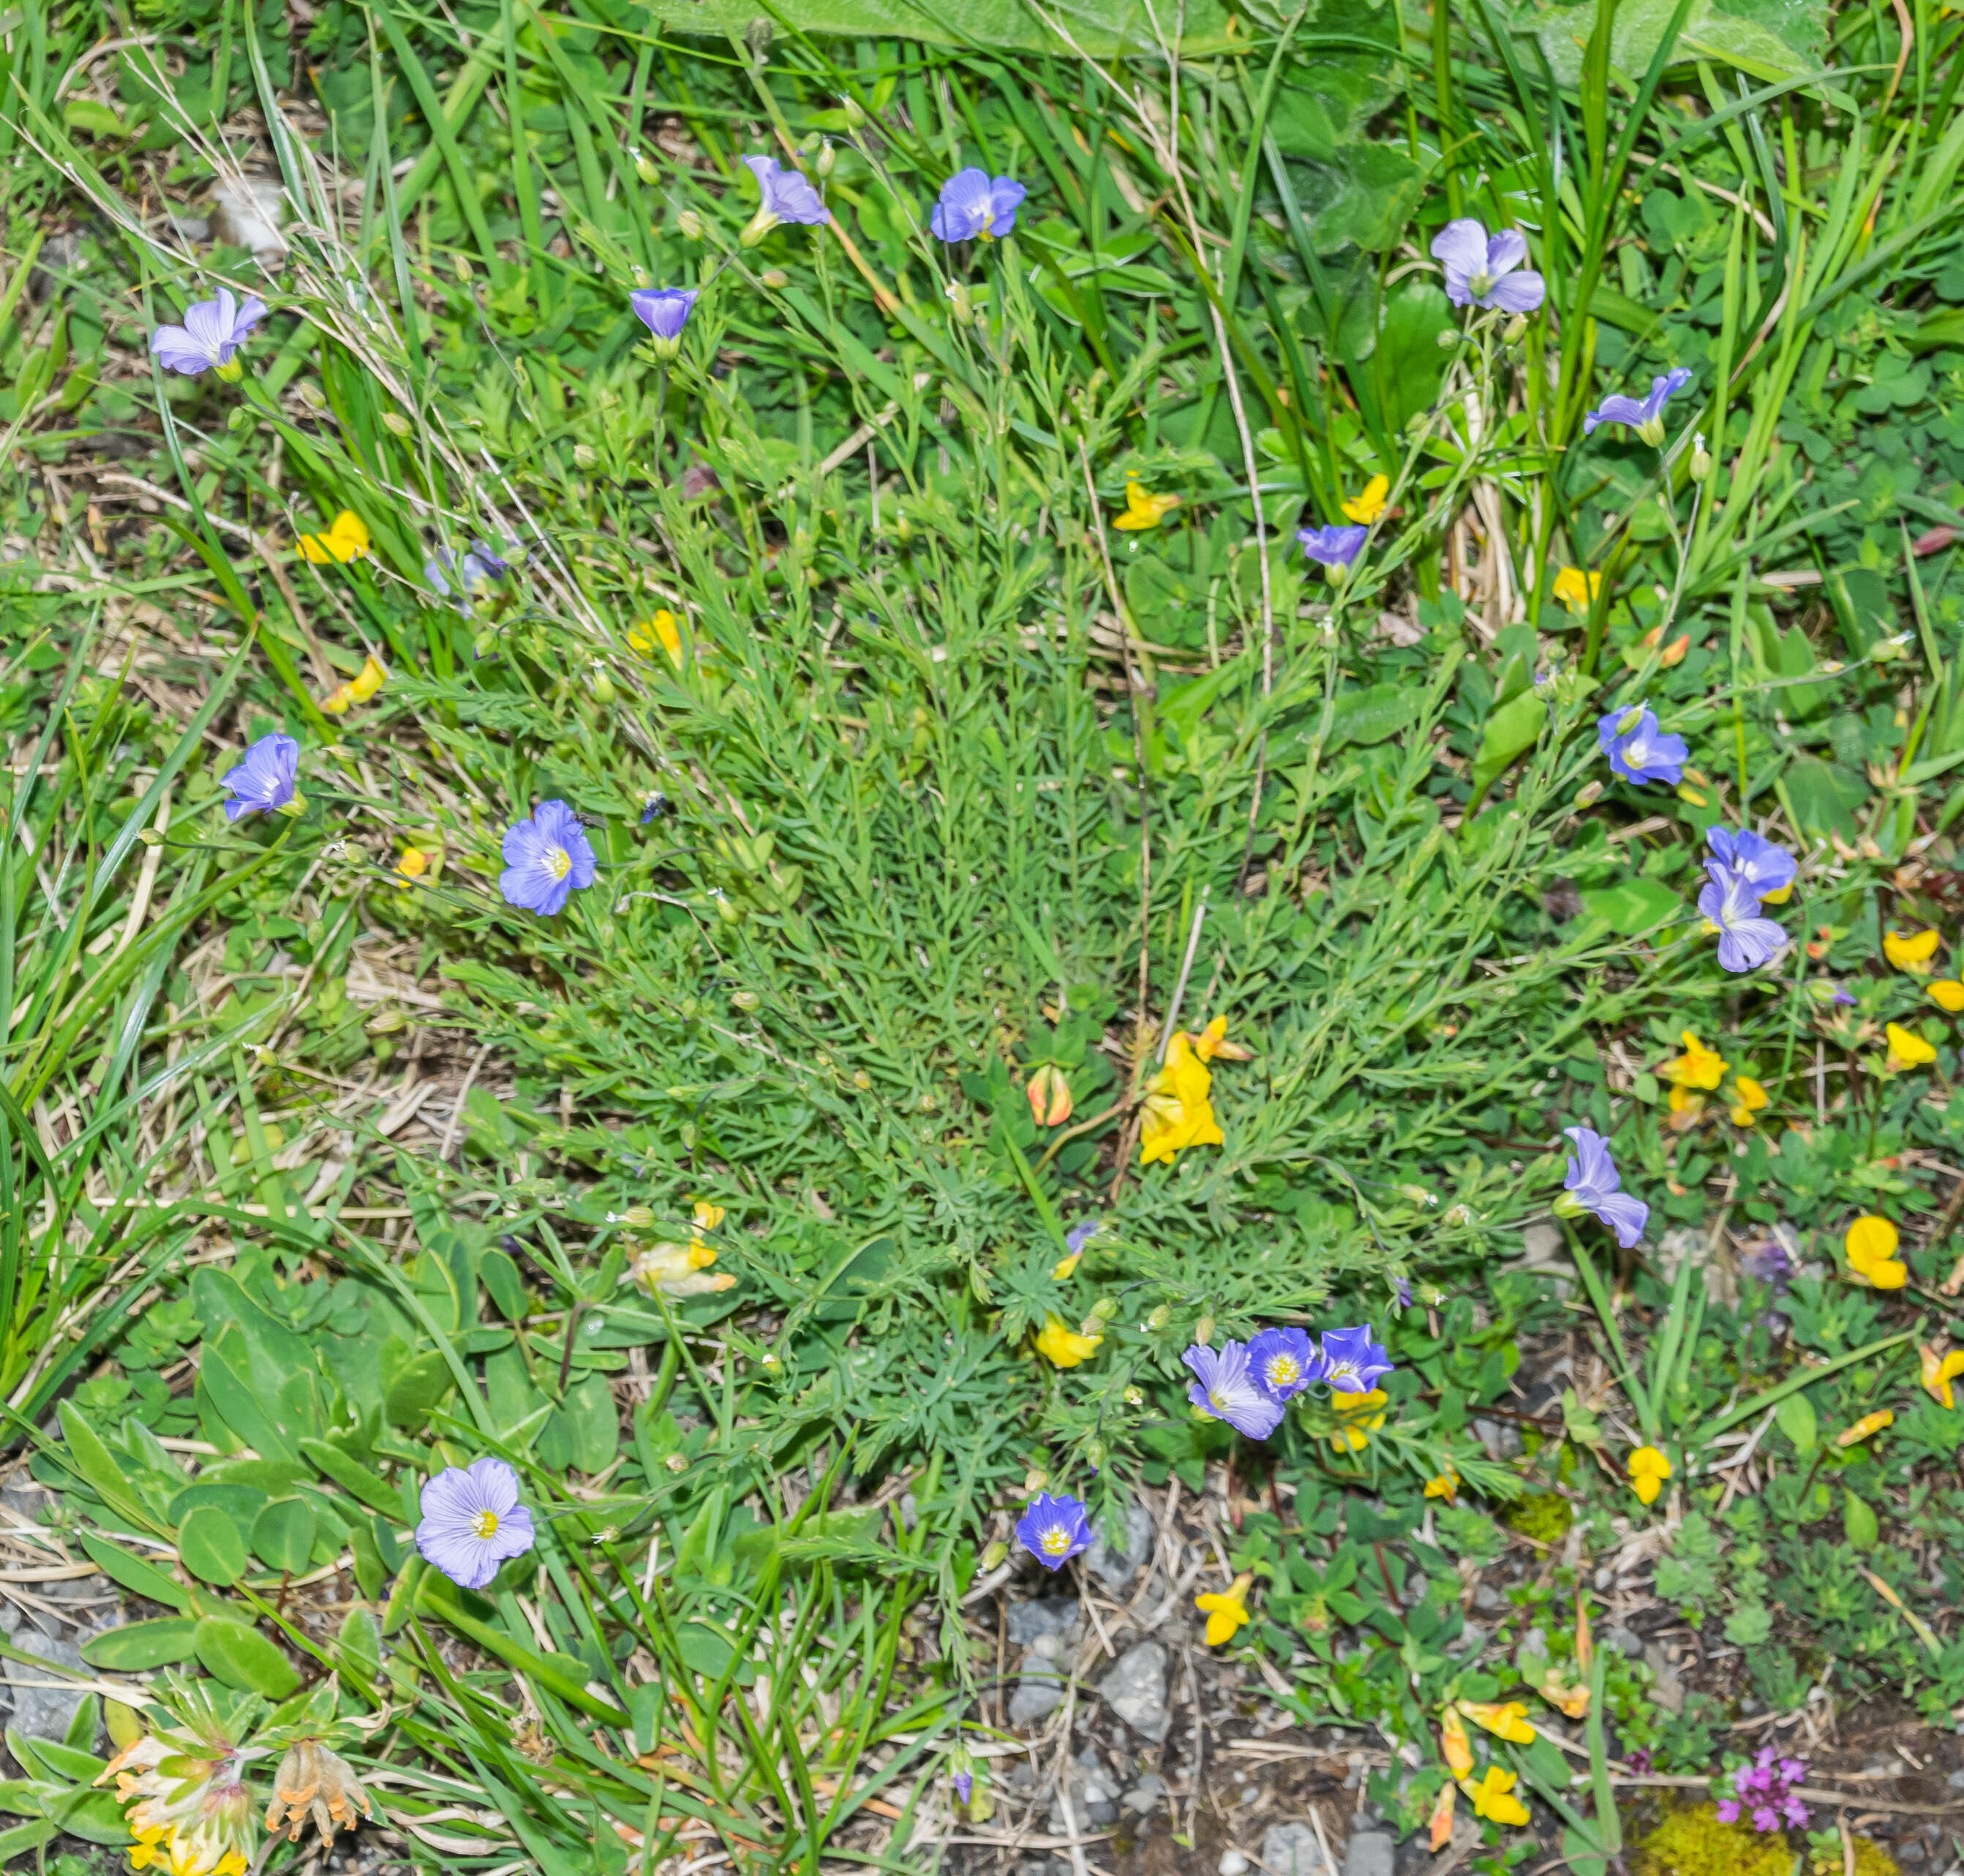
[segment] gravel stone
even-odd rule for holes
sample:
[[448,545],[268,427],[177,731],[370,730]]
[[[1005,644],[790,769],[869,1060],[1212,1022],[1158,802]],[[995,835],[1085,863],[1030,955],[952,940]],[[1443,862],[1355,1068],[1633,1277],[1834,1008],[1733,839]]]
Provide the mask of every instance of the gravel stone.
[[1122,1720],[1142,1737],[1156,1743],[1164,1740],[1171,1724],[1167,1700],[1167,1649],[1157,1642],[1144,1642],[1123,1654],[1099,1685],[1099,1691]]
[[1346,1848],[1342,1876],[1394,1876],[1396,1841],[1389,1833],[1382,1831],[1362,1830],[1353,1834]]
[[1271,1826],[1265,1834],[1260,1860],[1269,1876],[1338,1876],[1324,1856],[1321,1846],[1311,1826],[1301,1823],[1287,1823]]
[[[84,1694],[47,1685],[14,1685],[10,1689],[13,1709],[11,1724],[27,1737],[61,1742],[82,1703]],[[24,1624],[14,1637],[14,1646],[47,1662],[82,1672],[88,1672],[75,1644],[48,1634],[37,1622]],[[52,1678],[44,1669],[11,1660],[0,1662],[0,1671],[11,1683],[47,1682]]]
[[1006,1625],[1007,1640],[1016,1647],[1028,1647],[1042,1637],[1062,1637],[1079,1618],[1079,1606],[1076,1600],[1059,1597],[1011,1602],[1007,1605]]
[[1154,1531],[1150,1512],[1142,1502],[1134,1501],[1127,1509],[1123,1547],[1113,1550],[1100,1529],[1084,1557],[1085,1567],[1093,1577],[1115,1593],[1123,1593],[1130,1588],[1152,1551]]

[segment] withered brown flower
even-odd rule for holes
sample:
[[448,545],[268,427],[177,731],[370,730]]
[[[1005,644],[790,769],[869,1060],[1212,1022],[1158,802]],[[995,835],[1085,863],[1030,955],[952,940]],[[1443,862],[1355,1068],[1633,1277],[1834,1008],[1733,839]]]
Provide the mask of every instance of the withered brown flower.
[[282,1759],[274,1776],[274,1793],[266,1813],[266,1829],[275,1832],[288,1824],[290,1841],[297,1842],[310,1814],[323,1839],[331,1842],[338,1829],[354,1830],[359,1818],[375,1816],[374,1804],[357,1779],[351,1767],[317,1738],[297,1741]]

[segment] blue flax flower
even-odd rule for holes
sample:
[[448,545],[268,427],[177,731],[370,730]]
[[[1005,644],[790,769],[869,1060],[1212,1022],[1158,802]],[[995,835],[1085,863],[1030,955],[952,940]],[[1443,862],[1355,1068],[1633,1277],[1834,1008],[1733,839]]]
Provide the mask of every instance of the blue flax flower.
[[1257,1384],[1278,1401],[1285,1402],[1323,1377],[1321,1355],[1311,1337],[1299,1328],[1282,1327],[1263,1329],[1252,1338],[1247,1347],[1247,1363]]
[[1782,903],[1788,896],[1797,877],[1797,861],[1789,851],[1747,829],[1735,833],[1716,824],[1707,830],[1706,841],[1718,862],[1740,878],[1756,896],[1773,903]]
[[1590,435],[1600,424],[1614,422],[1633,427],[1642,440],[1654,447],[1661,444],[1664,435],[1663,411],[1668,399],[1691,380],[1692,373],[1683,367],[1674,367],[1667,374],[1653,378],[1649,397],[1641,401],[1621,393],[1610,394],[1599,409],[1585,414],[1584,434]]
[[512,565],[480,538],[459,559],[449,547],[440,547],[425,563],[424,570],[427,582],[441,597],[455,597],[461,609],[469,612],[474,598],[489,592],[494,582],[507,576]]
[[679,354],[682,335],[699,294],[695,289],[647,289],[633,291],[630,296],[631,309],[649,329],[655,351],[662,358],[672,359]]
[[531,1512],[521,1503],[519,1478],[511,1465],[489,1455],[476,1460],[468,1469],[449,1467],[428,1480],[420,1495],[422,1518],[414,1535],[425,1560],[462,1587],[479,1590],[490,1583],[502,1561],[531,1549],[536,1538]]
[[757,180],[762,199],[759,210],[740,235],[740,243],[746,248],[756,246],[774,227],[786,223],[812,226],[828,224],[831,219],[829,210],[808,179],[798,170],[782,171],[775,159],[756,154],[741,159]]
[[541,803],[532,818],[516,822],[503,836],[502,853],[506,865],[499,878],[500,890],[506,903],[550,918],[563,908],[573,890],[591,885],[597,871],[596,859],[583,827],[569,805],[554,799]]
[[1394,1371],[1387,1348],[1375,1342],[1371,1328],[1368,1326],[1327,1332],[1321,1341],[1322,1378],[1334,1393],[1359,1394],[1371,1392],[1378,1379]]
[[1622,1248],[1633,1248],[1641,1239],[1648,1218],[1648,1204],[1620,1191],[1620,1176],[1603,1137],[1584,1125],[1562,1130],[1575,1146],[1575,1154],[1568,1159],[1563,1195],[1556,1200],[1552,1208],[1558,1216],[1573,1218],[1589,1213],[1613,1230]]
[[1450,222],[1434,239],[1430,252],[1443,265],[1447,297],[1452,303],[1525,314],[1540,308],[1545,297],[1545,284],[1539,273],[1521,268],[1529,253],[1526,240],[1517,229],[1502,229],[1490,239],[1480,221],[1468,217]]
[[1769,961],[1786,945],[1786,935],[1777,922],[1760,916],[1760,903],[1744,876],[1714,860],[1705,863],[1709,880],[1700,892],[1696,908],[1719,939],[1718,957],[1722,969],[1735,974],[1755,970]]
[[1264,1390],[1251,1370],[1247,1345],[1229,1340],[1218,1351],[1196,1343],[1186,1351],[1182,1358],[1197,1378],[1188,1388],[1190,1402],[1205,1414],[1224,1421],[1252,1439],[1267,1439],[1281,1422],[1285,1412],[1282,1403]]
[[247,749],[239,762],[220,778],[231,797],[224,804],[226,816],[231,823],[253,813],[270,814],[288,808],[298,799],[296,789],[299,744],[294,738],[276,733],[260,738]]
[[1340,579],[1356,560],[1368,537],[1369,529],[1364,525],[1327,525],[1299,530],[1296,537],[1303,547],[1307,558],[1321,563],[1332,579]]
[[152,335],[150,348],[163,367],[192,377],[213,368],[221,378],[236,382],[242,374],[242,368],[233,361],[268,309],[255,296],[237,303],[229,290],[220,288],[214,300],[193,303],[186,309],[182,323],[161,325]]
[[1025,1548],[1048,1569],[1054,1571],[1090,1547],[1091,1535],[1083,1502],[1068,1495],[1040,1494],[1026,1508],[1025,1515],[1015,1528],[1016,1537]]
[[971,166],[956,173],[943,187],[931,217],[931,232],[948,244],[977,238],[987,240],[1009,234],[1015,229],[1017,210],[1028,194],[1025,186],[1006,178],[991,178],[984,169]]
[[1080,1221],[1066,1234],[1066,1243],[1068,1252],[1073,1255],[1080,1254],[1086,1244],[1100,1228],[1102,1220],[1096,1215]]
[[1408,1278],[1403,1275],[1396,1275],[1393,1279],[1397,1297],[1396,1307],[1401,1310],[1411,1307],[1414,1301],[1412,1286]]
[[1608,756],[1613,771],[1622,778],[1638,784],[1664,781],[1674,785],[1680,781],[1689,749],[1682,736],[1661,733],[1656,714],[1641,702],[1633,706],[1609,711],[1598,719],[1599,748]]

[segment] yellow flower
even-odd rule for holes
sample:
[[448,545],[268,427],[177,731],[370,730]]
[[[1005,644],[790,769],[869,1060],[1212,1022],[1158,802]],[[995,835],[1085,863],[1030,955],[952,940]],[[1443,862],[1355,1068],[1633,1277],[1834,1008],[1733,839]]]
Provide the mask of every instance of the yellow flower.
[[1216,1016],[1200,1034],[1189,1038],[1195,1053],[1205,1062],[1218,1058],[1230,1060],[1245,1060],[1252,1059],[1252,1050],[1226,1039],[1228,1021],[1225,1016]]
[[1964,1012],[1964,982],[1946,980],[1936,981],[1927,986],[1927,993],[1944,1009],[1950,1013]]
[[367,656],[358,676],[339,686],[322,701],[322,709],[330,714],[345,714],[354,704],[365,702],[381,688],[388,674],[384,668],[372,654]]
[[627,637],[630,648],[644,655],[652,653],[658,641],[673,667],[679,672],[683,665],[683,652],[679,630],[674,613],[666,608],[658,610],[649,621],[631,627]]
[[1865,1272],[1870,1264],[1893,1258],[1899,1244],[1899,1233],[1892,1221],[1879,1215],[1869,1214],[1857,1217],[1848,1228],[1844,1238],[1844,1249],[1850,1263],[1856,1270]]
[[1443,1497],[1449,1505],[1455,1502],[1457,1489],[1460,1482],[1459,1475],[1449,1466],[1439,1475],[1424,1483],[1423,1496],[1426,1497]]
[[694,1236],[688,1245],[660,1242],[638,1251],[620,1281],[637,1282],[650,1292],[674,1297],[716,1293],[734,1286],[736,1278],[727,1273],[714,1275],[704,1274],[717,1259],[716,1250]]
[[706,1199],[692,1198],[692,1223],[698,1232],[714,1230],[720,1226],[726,1215],[726,1208]]
[[1208,1617],[1204,1640],[1209,1647],[1218,1647],[1231,1640],[1240,1627],[1251,1620],[1244,1601],[1253,1578],[1252,1572],[1239,1574],[1225,1592],[1203,1594],[1195,1599],[1195,1607]]
[[404,849],[399,856],[395,869],[404,883],[422,877],[430,869],[429,857],[420,849],[412,846]]
[[1038,1068],[1026,1086],[1026,1094],[1035,1120],[1040,1127],[1057,1127],[1069,1119],[1073,1109],[1073,1097],[1064,1073],[1053,1064]]
[[320,534],[303,534],[297,542],[304,558],[311,563],[346,563],[368,553],[371,539],[364,523],[353,511],[342,510],[329,528]]
[[[1387,1416],[1381,1412],[1347,1421],[1332,1438],[1332,1446],[1337,1452],[1362,1451],[1368,1444],[1368,1434],[1382,1427]],[[1375,1389],[1362,1394],[1332,1390],[1330,1405],[1341,1416],[1384,1405],[1388,1398],[1382,1389]]]
[[1053,1267],[1051,1273],[1054,1280],[1060,1281],[1067,1281],[1073,1275],[1081,1260],[1083,1252],[1073,1251],[1062,1259]]
[[1477,1816],[1501,1824],[1523,1827],[1530,1821],[1528,1812],[1518,1799],[1511,1795],[1518,1781],[1516,1774],[1490,1765],[1482,1779],[1476,1781],[1462,1777],[1459,1787],[1472,1800]]
[[1136,476],[1128,477],[1126,491],[1126,511],[1115,520],[1114,526],[1122,531],[1140,531],[1157,528],[1169,512],[1180,504],[1179,496],[1152,494]]
[[1176,1032],[1171,1040],[1166,1063],[1151,1079],[1145,1099],[1141,1137],[1142,1166],[1162,1159],[1171,1162],[1179,1149],[1195,1145],[1223,1143],[1223,1137],[1210,1103],[1211,1074],[1184,1032]]
[[1946,1409],[1952,1409],[1955,1405],[1951,1382],[1955,1377],[1964,1374],[1964,1350],[1954,1349],[1940,1355],[1935,1346],[1921,1345],[1921,1383],[1924,1390]]
[[1095,1334],[1087,1335],[1071,1330],[1054,1313],[1047,1314],[1044,1329],[1036,1338],[1035,1346],[1038,1352],[1058,1368],[1075,1367],[1091,1357],[1102,1344],[1102,1336]]
[[1886,1066],[1893,1070],[1929,1064],[1937,1059],[1937,1049],[1919,1036],[1892,1021],[1885,1026],[1888,1047]]
[[1446,1763],[1456,1778],[1470,1776],[1475,1762],[1469,1738],[1457,1707],[1449,1704],[1443,1717],[1441,1727],[1441,1753]]
[[1705,1047],[1694,1033],[1688,1029],[1680,1033],[1685,1054],[1664,1063],[1662,1071],[1668,1080],[1679,1088],[1713,1091],[1718,1087],[1728,1066],[1718,1053]]
[[1342,504],[1343,512],[1351,522],[1368,525],[1375,521],[1385,509],[1391,486],[1388,478],[1382,473],[1372,476],[1359,495]]
[[1885,934],[1882,947],[1889,962],[1896,968],[1919,976],[1928,975],[1939,941],[1939,933],[1934,928],[1905,938],[1892,931]]
[[1557,574],[1550,588],[1552,595],[1574,614],[1586,613],[1600,592],[1603,576],[1599,572],[1587,572],[1574,566],[1564,566]]
[[1735,1077],[1735,1089],[1738,1101],[1730,1109],[1730,1117],[1736,1126],[1747,1127],[1754,1124],[1754,1114],[1768,1105],[1768,1096],[1762,1084],[1750,1076],[1739,1076]]
[[1523,1702],[1511,1702],[1504,1704],[1462,1702],[1458,1703],[1459,1711],[1467,1718],[1503,1740],[1517,1744],[1529,1744],[1537,1737],[1536,1729],[1526,1720],[1527,1708]]
[[1895,1418],[1892,1410],[1884,1409],[1867,1415],[1837,1435],[1836,1442],[1837,1448],[1844,1448],[1858,1444],[1892,1425]]
[[1632,1487],[1641,1502],[1647,1506],[1654,1502],[1661,1491],[1664,1482],[1672,1476],[1672,1468],[1667,1457],[1655,1447],[1646,1445],[1632,1451],[1626,1463]]
[[1590,1703],[1590,1690],[1586,1685],[1568,1686],[1561,1682],[1558,1675],[1552,1669],[1536,1691],[1571,1719],[1580,1719],[1586,1714]]

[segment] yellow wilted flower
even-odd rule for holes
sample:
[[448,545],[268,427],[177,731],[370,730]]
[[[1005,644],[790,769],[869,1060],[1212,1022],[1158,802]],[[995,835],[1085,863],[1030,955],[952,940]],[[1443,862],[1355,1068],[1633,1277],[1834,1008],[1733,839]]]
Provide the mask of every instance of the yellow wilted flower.
[[1457,1708],[1465,1717],[1505,1740],[1518,1744],[1530,1744],[1537,1737],[1536,1730],[1527,1721],[1526,1703],[1478,1703],[1461,1701]]
[[1073,1095],[1063,1072],[1052,1064],[1038,1068],[1026,1086],[1026,1095],[1035,1119],[1040,1127],[1058,1126],[1070,1118],[1073,1106]]
[[1890,930],[1883,938],[1883,950],[1889,963],[1899,970],[1920,976],[1928,975],[1939,941],[1939,933],[1934,928],[1905,938]]
[[370,552],[371,534],[363,522],[353,511],[345,510],[338,514],[330,527],[319,534],[302,534],[297,542],[303,557],[311,563],[347,563]]
[[1763,1086],[1754,1079],[1740,1075],[1734,1079],[1737,1103],[1730,1108],[1730,1117],[1735,1125],[1745,1127],[1754,1124],[1754,1114],[1768,1105],[1768,1097]]
[[1102,1344],[1102,1336],[1094,1334],[1087,1335],[1070,1329],[1061,1317],[1054,1313],[1048,1313],[1043,1330],[1037,1336],[1035,1348],[1057,1368],[1072,1368],[1090,1358]]
[[1512,1794],[1517,1782],[1516,1775],[1491,1765],[1479,1781],[1462,1778],[1459,1786],[1473,1801],[1477,1817],[1506,1825],[1523,1827],[1531,1820],[1525,1807]]
[[1449,1505],[1455,1502],[1457,1490],[1460,1481],[1457,1473],[1449,1467],[1425,1483],[1423,1489],[1425,1497],[1443,1497]]
[[636,1281],[650,1291],[673,1298],[720,1292],[734,1285],[737,1279],[730,1274],[707,1275],[717,1258],[717,1251],[695,1237],[686,1246],[669,1242],[646,1247],[637,1253],[621,1280]]
[[[1387,1416],[1380,1412],[1346,1422],[1332,1438],[1332,1445],[1337,1452],[1362,1451],[1368,1444],[1368,1434],[1382,1427]],[[1338,1414],[1345,1416],[1384,1405],[1388,1398],[1382,1389],[1373,1389],[1368,1393],[1357,1393],[1332,1390],[1330,1405]]]
[[1836,1446],[1844,1448],[1858,1444],[1892,1425],[1895,1416],[1892,1409],[1884,1409],[1866,1416],[1837,1435]]
[[1449,1704],[1442,1719],[1440,1740],[1442,1756],[1455,1777],[1470,1776],[1475,1761],[1468,1735],[1456,1706]]
[[1601,572],[1587,572],[1576,566],[1564,566],[1558,572],[1551,586],[1551,595],[1574,614],[1586,613],[1600,591],[1603,579]]
[[1114,526],[1121,531],[1141,531],[1156,528],[1172,510],[1179,505],[1181,499],[1177,495],[1151,493],[1136,476],[1128,477],[1125,512],[1115,519]]
[[710,1201],[698,1198],[692,1199],[693,1224],[698,1231],[710,1231],[717,1229],[726,1217],[726,1208]]
[[345,714],[354,704],[365,702],[382,687],[387,676],[386,668],[371,654],[367,656],[356,677],[341,685],[322,701],[321,707],[326,713],[336,714]]
[[1342,511],[1351,522],[1368,525],[1375,521],[1385,509],[1391,486],[1389,479],[1382,473],[1372,476],[1359,495],[1342,503]]
[[1536,1691],[1571,1719],[1581,1719],[1587,1711],[1590,1698],[1590,1691],[1586,1685],[1567,1686],[1552,1667]]
[[1948,1012],[1955,1014],[1964,1011],[1964,982],[1944,980],[1934,982],[1927,986],[1927,994]]
[[1228,1019],[1224,1015],[1215,1018],[1199,1035],[1189,1037],[1195,1053],[1205,1062],[1217,1058],[1237,1061],[1252,1059],[1253,1052],[1244,1046],[1227,1041]]
[[1921,1037],[1895,1022],[1887,1024],[1885,1031],[1888,1045],[1886,1066],[1892,1070],[1930,1064],[1937,1060],[1937,1050]]
[[651,653],[658,642],[673,667],[679,672],[683,665],[683,650],[679,627],[674,614],[666,608],[658,610],[650,620],[631,627],[627,637],[630,648],[643,655]]
[[1210,1102],[1211,1074],[1184,1032],[1176,1032],[1171,1040],[1166,1062],[1150,1080],[1144,1103],[1141,1143],[1142,1166],[1162,1159],[1171,1162],[1178,1150],[1190,1146],[1223,1143],[1223,1137]]
[[1441,1788],[1429,1821],[1429,1841],[1430,1850],[1436,1854],[1450,1841],[1452,1832],[1457,1792],[1455,1785],[1448,1782]]
[[1664,1483],[1672,1476],[1672,1467],[1667,1458],[1659,1448],[1646,1445],[1632,1451],[1627,1461],[1627,1468],[1633,1490],[1642,1504],[1651,1505],[1659,1497]]
[[1930,1345],[1920,1345],[1921,1361],[1921,1384],[1924,1389],[1946,1409],[1952,1409],[1955,1406],[1952,1383],[1954,1377],[1964,1373],[1964,1350],[1954,1349],[1940,1355],[1936,1348]]
[[1661,1072],[1677,1088],[1713,1091],[1718,1087],[1729,1066],[1720,1055],[1705,1047],[1693,1032],[1687,1029],[1680,1033],[1685,1054],[1664,1063]]
[[1231,1640],[1240,1627],[1251,1620],[1244,1601],[1253,1580],[1252,1572],[1238,1575],[1230,1588],[1223,1592],[1203,1594],[1195,1599],[1195,1607],[1208,1616],[1204,1640],[1209,1647],[1218,1647]]

